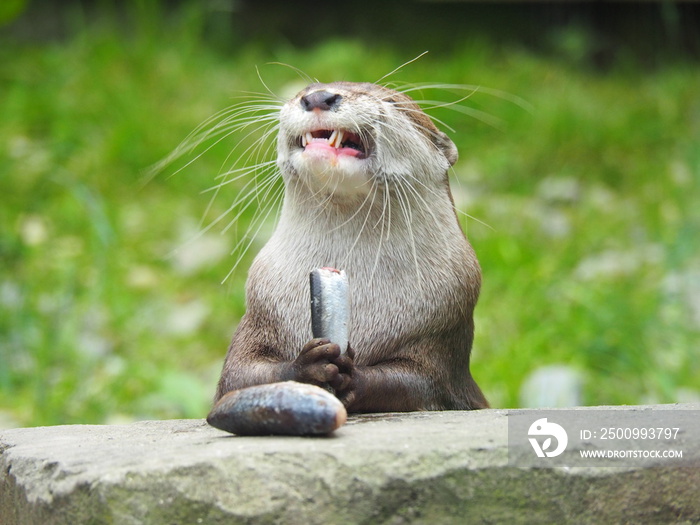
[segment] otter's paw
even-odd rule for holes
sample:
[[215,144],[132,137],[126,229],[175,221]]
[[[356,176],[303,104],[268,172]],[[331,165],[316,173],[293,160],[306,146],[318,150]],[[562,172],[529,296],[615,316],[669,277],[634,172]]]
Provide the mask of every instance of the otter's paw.
[[318,385],[328,384],[332,386],[339,383],[341,374],[339,367],[336,363],[340,356],[340,347],[336,344],[332,343],[327,339],[312,339],[304,346],[296,359],[290,363],[287,372],[282,379]]
[[349,344],[346,351],[347,352],[341,354],[331,362],[337,366],[339,372],[335,380],[328,383],[334,388],[334,389],[338,397],[342,399],[353,387],[354,361],[355,353]]

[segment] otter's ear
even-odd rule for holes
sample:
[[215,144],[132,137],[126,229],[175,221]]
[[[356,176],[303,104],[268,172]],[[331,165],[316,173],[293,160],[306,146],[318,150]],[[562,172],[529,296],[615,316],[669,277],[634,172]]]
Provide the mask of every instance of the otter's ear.
[[440,150],[446,158],[451,166],[457,162],[458,158],[458,151],[455,145],[449,137],[445,133],[438,131],[434,136],[434,141],[436,145]]

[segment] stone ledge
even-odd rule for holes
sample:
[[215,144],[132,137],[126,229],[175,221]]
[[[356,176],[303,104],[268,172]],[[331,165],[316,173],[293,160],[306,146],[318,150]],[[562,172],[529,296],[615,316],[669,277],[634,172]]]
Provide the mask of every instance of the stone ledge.
[[[168,523],[270,523],[299,524],[368,523],[700,523],[700,465],[688,467],[533,469],[508,466],[507,410],[485,410],[474,412],[435,412],[355,416],[330,438],[235,437],[213,429],[200,420],[153,421],[111,426],[82,425],[16,429],[0,432],[0,522],[4,525],[43,523],[60,524],[95,523],[153,524]],[[609,412],[612,423],[618,410],[631,407],[594,407]],[[662,407],[700,411],[700,404]],[[700,420],[694,435],[700,435]]]

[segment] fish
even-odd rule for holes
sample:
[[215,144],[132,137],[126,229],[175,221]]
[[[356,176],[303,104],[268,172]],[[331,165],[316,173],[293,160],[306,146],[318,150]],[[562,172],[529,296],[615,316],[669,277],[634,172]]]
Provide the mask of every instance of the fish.
[[347,276],[344,271],[333,268],[324,267],[313,270],[310,275],[311,314],[312,322],[312,334],[314,338],[325,338],[340,346],[341,353],[346,352],[348,347],[350,306],[349,288]]
[[328,435],[347,422],[347,412],[342,402],[332,394],[318,386],[291,381],[274,383],[257,385],[229,392],[220,399],[207,416],[207,422],[215,428],[241,436],[285,435],[296,436],[309,436]]

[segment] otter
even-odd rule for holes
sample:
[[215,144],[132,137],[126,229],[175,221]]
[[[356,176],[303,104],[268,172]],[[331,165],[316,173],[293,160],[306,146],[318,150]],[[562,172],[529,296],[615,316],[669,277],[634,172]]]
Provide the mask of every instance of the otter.
[[[289,380],[331,387],[350,413],[486,408],[489,404],[470,373],[470,356],[474,334],[473,312],[480,292],[481,271],[473,250],[459,224],[448,180],[448,171],[458,158],[457,148],[409,96],[378,84],[338,82],[310,84],[280,108],[277,144],[277,164],[285,186],[284,197],[277,228],[251,264],[246,285],[246,310],[230,342],[214,401],[232,390]],[[352,295],[348,350],[342,354],[336,343],[311,337],[308,274],[317,267],[341,268],[347,273]]]

